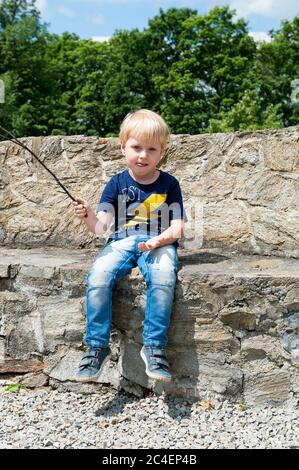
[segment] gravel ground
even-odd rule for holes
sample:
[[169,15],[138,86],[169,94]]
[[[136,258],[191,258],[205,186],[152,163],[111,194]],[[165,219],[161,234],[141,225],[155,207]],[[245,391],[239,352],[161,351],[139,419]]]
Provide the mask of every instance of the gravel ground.
[[17,392],[6,391],[6,387],[0,386],[0,411],[1,417],[0,440],[0,448],[72,448],[123,449],[127,448],[138,449],[189,449],[224,448],[299,448],[299,409],[288,406],[272,406],[246,407],[244,403],[234,404],[225,401],[207,400],[203,402],[195,402],[158,396],[151,394],[141,399],[105,386],[99,393],[86,395],[69,392],[60,392],[47,387],[32,390],[23,388]]

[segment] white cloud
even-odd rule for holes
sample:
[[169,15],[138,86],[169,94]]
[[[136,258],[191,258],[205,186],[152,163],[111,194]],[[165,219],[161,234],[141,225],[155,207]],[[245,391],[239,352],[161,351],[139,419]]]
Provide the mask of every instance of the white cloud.
[[293,19],[295,15],[299,12],[298,0],[284,0],[283,2],[280,0],[247,0],[246,2],[241,0],[234,0],[230,2],[232,8],[235,8],[237,11],[239,16],[247,17],[253,14],[280,20],[285,19]]
[[[209,10],[215,6],[221,6],[228,5],[237,11],[237,16],[240,17],[247,18],[251,15],[257,15],[266,18],[276,19],[278,20],[287,19],[292,20],[299,12],[298,0],[221,0],[208,0],[205,4]],[[182,6],[197,7],[200,11],[202,8],[202,1],[198,0],[180,0],[179,2]]]
[[247,17],[252,14],[256,14],[265,16],[269,15],[273,7],[274,0],[249,0],[245,2],[241,0],[234,0],[229,2],[232,8],[237,10],[239,16],[243,17]]
[[48,7],[47,0],[36,0],[36,6],[37,8],[40,12],[42,17],[46,16]]
[[103,42],[107,41],[112,37],[110,36],[95,36],[91,37],[91,40],[97,42]]
[[69,8],[62,5],[58,7],[57,6],[56,11],[59,13],[64,16],[69,17],[67,18],[72,18],[76,16],[76,13],[72,10]]
[[267,42],[271,42],[271,37],[265,32],[249,32],[249,34],[256,42],[260,41]]

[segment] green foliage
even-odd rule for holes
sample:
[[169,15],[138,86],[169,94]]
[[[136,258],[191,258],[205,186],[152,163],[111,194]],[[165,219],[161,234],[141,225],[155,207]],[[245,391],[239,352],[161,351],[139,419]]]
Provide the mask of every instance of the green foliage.
[[75,35],[64,33],[61,37],[53,35],[48,46],[46,57],[48,67],[49,79],[53,79],[44,111],[47,115],[46,119],[49,129],[48,134],[96,134],[103,131],[104,115],[104,106],[102,92],[104,84],[103,79],[103,72],[106,61],[106,45],[80,39]]
[[109,42],[101,43],[81,39],[74,34],[51,35],[42,22],[34,0],[3,0],[0,4],[0,78],[5,84],[5,103],[0,105],[0,123],[14,132],[17,136],[30,135],[84,134],[89,135],[118,136],[119,126],[126,113],[144,106],[158,112],[166,119],[173,133],[221,132],[273,128],[298,124],[299,104],[291,99],[294,80],[299,78],[299,16],[292,21],[283,21],[279,29],[271,32],[272,42],[256,44],[249,34],[247,23],[242,19],[237,19],[230,7],[215,7],[205,15],[198,15],[197,11],[187,8],[160,10],[143,31],[136,29],[129,31],[117,30]]
[[282,106],[279,104],[275,105],[269,104],[265,110],[263,110],[257,92],[249,90],[245,90],[244,94],[240,101],[233,106],[228,112],[221,112],[218,119],[210,119],[207,132],[227,132],[241,130],[253,130],[269,128],[279,128],[281,123],[282,114],[278,112]]
[[198,133],[207,128],[209,121],[221,108],[228,109],[236,102],[243,90],[242,84],[253,62],[256,49],[255,43],[248,34],[244,20],[233,21],[233,12],[227,7],[215,7],[205,16],[193,15],[184,22],[180,40],[178,44],[180,60],[174,63],[170,68],[166,77],[161,77],[161,91],[166,95],[162,108],[171,126],[175,128],[176,132],[193,133]]
[[[48,35],[45,26],[41,24],[38,12],[34,7],[34,3],[23,0],[4,0],[0,6],[0,75],[4,74],[9,82],[6,94],[8,101],[7,114],[4,121],[19,136],[30,133],[34,135],[40,132],[40,123],[42,119],[41,111],[39,106],[41,99],[45,99],[48,93],[47,70],[47,63],[45,59],[45,54],[47,49]],[[1,115],[5,112],[2,108]],[[13,96],[9,96],[12,91]]]
[[152,100],[152,93],[151,72],[147,65],[147,49],[143,34],[136,29],[130,32],[124,31],[117,31],[114,36],[109,42],[106,66],[103,76],[103,102],[105,109],[105,129],[106,133],[113,133],[118,132],[119,126],[122,120],[127,113],[134,109],[147,107]]
[[239,407],[240,411],[244,412],[245,411],[248,409],[248,406],[245,401],[242,400],[239,404]]
[[19,383],[14,383],[16,384],[11,384],[6,387],[5,390],[5,391],[13,393],[16,393],[20,391],[18,390],[25,388],[25,386],[23,384]]
[[296,16],[292,22],[287,21],[283,21],[280,29],[276,31],[271,31],[272,42],[264,44],[260,49],[258,59],[256,63],[256,80],[260,87],[260,93],[265,107],[269,104],[275,105],[280,104],[282,112],[282,126],[286,126],[297,125],[299,121],[299,104],[291,101],[292,89],[291,82],[299,77],[299,16]]

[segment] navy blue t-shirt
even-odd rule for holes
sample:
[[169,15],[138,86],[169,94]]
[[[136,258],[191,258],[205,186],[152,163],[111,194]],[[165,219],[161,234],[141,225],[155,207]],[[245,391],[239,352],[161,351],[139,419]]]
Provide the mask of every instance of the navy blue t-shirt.
[[[152,237],[159,235],[170,226],[171,220],[178,219],[187,219],[183,206],[182,194],[178,180],[173,176],[161,170],[159,176],[153,183],[147,184],[142,184],[134,180],[130,175],[129,171],[126,170],[113,176],[109,181],[104,189],[97,208],[97,212],[102,211],[115,213],[114,224],[109,239],[115,240],[133,235],[142,234],[146,234]],[[177,240],[173,245],[178,246]]]

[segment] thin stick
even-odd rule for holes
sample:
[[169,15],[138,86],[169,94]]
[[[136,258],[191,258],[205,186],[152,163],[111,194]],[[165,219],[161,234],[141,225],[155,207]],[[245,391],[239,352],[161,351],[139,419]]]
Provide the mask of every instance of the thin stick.
[[6,138],[10,141],[20,146],[29,152],[54,178],[56,181],[67,195],[74,201],[75,201],[75,199],[70,193],[67,189],[60,181],[52,171],[39,159],[35,153],[24,144],[15,137],[12,133],[8,131],[0,125],[0,130],[2,130],[7,135],[0,134],[0,136],[6,139]]

